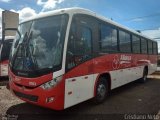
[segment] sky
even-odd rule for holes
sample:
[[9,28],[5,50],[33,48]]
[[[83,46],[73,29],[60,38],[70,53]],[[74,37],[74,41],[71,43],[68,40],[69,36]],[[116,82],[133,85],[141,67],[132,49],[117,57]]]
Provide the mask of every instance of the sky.
[[145,35],[155,39],[155,40],[159,41],[159,53],[160,51],[160,0],[0,0],[0,37],[1,35],[1,11],[6,10],[10,10],[16,12],[18,12],[20,17],[20,21],[40,13],[42,12],[51,11],[56,9],[74,7],[80,7],[88,9],[93,11],[100,15],[104,16],[127,27],[135,30],[139,30]]

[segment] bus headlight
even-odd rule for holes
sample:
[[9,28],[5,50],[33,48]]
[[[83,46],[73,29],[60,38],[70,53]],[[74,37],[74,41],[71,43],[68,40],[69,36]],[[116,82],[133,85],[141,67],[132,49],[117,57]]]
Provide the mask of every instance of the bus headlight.
[[54,87],[62,80],[62,76],[58,76],[60,77],[55,78],[52,80],[41,85],[40,87],[44,89],[45,90],[46,90],[50,89]]

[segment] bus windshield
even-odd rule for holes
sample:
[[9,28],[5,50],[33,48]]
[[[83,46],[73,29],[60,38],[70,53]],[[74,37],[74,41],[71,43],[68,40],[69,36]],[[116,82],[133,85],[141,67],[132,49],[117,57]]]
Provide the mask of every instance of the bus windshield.
[[16,37],[16,38],[13,44],[10,60],[11,62],[10,64],[12,69],[20,71],[33,71],[38,70],[49,69],[60,68],[62,63],[63,49],[64,41],[65,37],[65,33],[68,21],[68,15],[64,14],[61,15],[51,16],[43,18],[37,19],[27,22],[21,23],[18,29],[20,33],[20,37],[17,37],[18,35],[17,33]]

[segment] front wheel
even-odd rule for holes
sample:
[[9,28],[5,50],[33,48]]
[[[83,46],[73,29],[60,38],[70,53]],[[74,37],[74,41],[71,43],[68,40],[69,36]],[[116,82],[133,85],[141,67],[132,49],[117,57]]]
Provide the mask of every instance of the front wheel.
[[93,100],[94,100],[94,103],[98,104],[103,102],[106,98],[108,93],[108,85],[106,79],[107,78],[101,77],[98,82],[96,88],[96,95]]

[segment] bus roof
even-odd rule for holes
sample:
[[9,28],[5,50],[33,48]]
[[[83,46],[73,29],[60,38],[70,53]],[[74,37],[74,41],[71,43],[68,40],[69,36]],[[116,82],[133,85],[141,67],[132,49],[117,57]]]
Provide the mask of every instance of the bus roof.
[[155,41],[155,40],[144,35],[134,30],[119,24],[120,23],[114,22],[114,21],[107,18],[103,16],[99,15],[94,12],[87,9],[76,7],[71,7],[73,8],[68,8],[60,9],[52,11],[41,13],[35,16],[31,17],[28,19],[23,21],[22,23],[33,20],[46,17],[49,16],[61,14],[67,13],[68,14],[77,14],[75,13],[90,15],[95,17],[101,20],[105,21],[114,25],[120,28],[124,29],[133,33],[142,37],[147,38],[145,39],[150,39],[154,41]]

